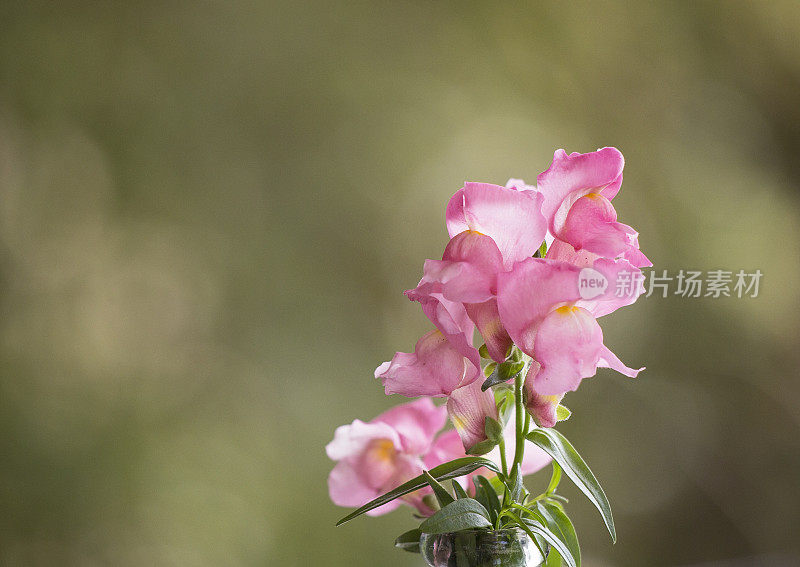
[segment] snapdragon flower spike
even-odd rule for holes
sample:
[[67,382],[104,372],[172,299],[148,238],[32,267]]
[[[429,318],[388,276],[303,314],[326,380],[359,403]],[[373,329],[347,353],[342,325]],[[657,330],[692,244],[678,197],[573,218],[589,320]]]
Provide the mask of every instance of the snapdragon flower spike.
[[610,202],[620,189],[624,164],[624,158],[617,148],[606,147],[594,152],[584,154],[576,153],[568,154],[562,149],[556,151],[551,166],[537,177],[537,188],[543,195],[543,212],[548,221],[549,230],[555,238],[569,244],[577,251],[585,250],[606,258],[625,258],[638,268],[653,265],[639,250],[638,233],[631,227],[617,221],[617,213]]
[[[330,459],[337,461],[328,479],[329,493],[332,501],[339,506],[358,507],[421,473],[424,467],[424,458],[431,448],[436,434],[445,424],[447,417],[445,408],[435,406],[429,398],[423,398],[397,407],[382,414],[367,424],[357,419],[352,424],[338,427],[333,439],[325,448]],[[433,512],[422,500],[422,494],[415,492],[371,511],[369,515],[380,515],[393,510],[404,502],[416,508],[419,513],[427,515]]]
[[[606,301],[600,296],[586,302],[582,299],[578,288],[581,269],[565,262],[533,258],[516,264],[513,270],[498,276],[498,309],[505,327],[517,346],[534,360],[527,374],[526,383],[530,397],[532,391],[542,395],[560,395],[577,389],[582,379],[593,376],[598,366],[609,367],[627,376],[635,377],[639,371],[627,367],[604,345],[602,331],[590,309],[599,314],[604,314],[622,302],[606,292]],[[595,261],[595,266],[602,268],[608,267]]]
[[502,256],[504,270],[510,270],[514,263],[532,255],[539,247],[547,231],[547,223],[542,213],[543,196],[536,191],[483,183],[466,183],[449,201],[446,210],[446,225],[451,238],[467,230],[475,231],[488,236],[495,242]]

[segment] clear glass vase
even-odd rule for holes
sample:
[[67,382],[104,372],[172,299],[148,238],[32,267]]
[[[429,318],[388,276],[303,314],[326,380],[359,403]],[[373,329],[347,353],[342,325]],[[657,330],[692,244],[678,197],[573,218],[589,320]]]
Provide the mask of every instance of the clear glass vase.
[[499,530],[470,530],[441,534],[423,534],[420,543],[421,552],[426,562],[432,567],[536,567],[543,564],[544,560],[536,545],[524,531],[518,528]]

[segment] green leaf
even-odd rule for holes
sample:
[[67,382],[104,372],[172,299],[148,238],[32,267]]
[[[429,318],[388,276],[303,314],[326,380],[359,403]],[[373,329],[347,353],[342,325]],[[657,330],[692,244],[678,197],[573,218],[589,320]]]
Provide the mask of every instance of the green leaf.
[[471,447],[466,452],[467,454],[472,455],[483,455],[489,452],[497,445],[496,441],[490,439],[486,439],[477,443]]
[[468,498],[456,500],[444,507],[421,524],[419,530],[424,533],[435,534],[454,532],[469,529],[491,527],[488,511],[475,499]]
[[512,501],[516,502],[520,501],[523,488],[521,469],[520,463],[516,463],[511,473],[508,485]]
[[552,465],[552,472],[551,479],[547,488],[545,494],[550,495],[554,493],[558,486],[560,482],[562,475],[562,469],[554,459],[551,463]]
[[437,480],[430,475],[428,471],[423,471],[423,475],[428,483],[432,488],[440,507],[444,508],[447,505],[451,503],[455,500]]
[[571,416],[572,412],[568,408],[564,406],[559,404],[556,409],[556,418],[559,422],[568,420]]
[[483,372],[485,377],[487,378],[491,376],[494,372],[496,370],[497,364],[498,363],[492,362],[491,362],[484,367]]
[[482,391],[486,391],[493,386],[504,383],[512,379],[524,369],[525,365],[524,361],[508,360],[498,365],[497,366],[494,371],[483,383],[481,387]]
[[569,518],[560,506],[545,501],[537,502],[537,509],[546,522],[548,528],[554,533],[566,544],[575,560],[577,567],[580,567],[581,561],[581,555],[579,541],[574,526]]
[[420,553],[420,543],[421,533],[419,529],[413,529],[398,536],[394,543],[395,547],[414,553]]
[[485,433],[488,439],[494,441],[495,443],[499,443],[503,436],[503,428],[501,424],[496,420],[489,416],[485,416],[485,425],[484,427]]
[[488,349],[485,343],[479,347],[478,351],[481,358],[486,359],[491,359],[491,357],[488,351]]
[[511,412],[514,408],[514,394],[513,389],[505,387],[498,387],[494,389],[495,395],[495,399],[498,410],[499,421],[503,426],[507,423]]
[[[496,473],[500,472],[499,467],[491,460],[480,457],[471,456],[457,459],[437,466],[428,471],[430,475],[438,481],[442,481],[466,475],[480,468],[485,467]],[[419,475],[385,494],[378,497],[349,514],[337,522],[337,527],[367,512],[412,492],[427,485],[424,475]]]
[[490,514],[490,518],[493,524],[497,521],[497,515],[501,508],[501,504],[497,494],[490,481],[483,476],[479,475],[473,479],[477,491],[479,489],[486,502],[482,502]]
[[578,567],[569,549],[564,542],[560,540],[558,536],[552,532],[545,526],[536,520],[523,520],[516,514],[510,510],[506,510],[501,513],[507,516],[513,520],[518,526],[528,533],[529,536],[536,541],[536,535],[543,537],[550,545],[554,549],[558,552],[568,567]]
[[616,533],[610,505],[604,492],[598,481],[585,462],[566,438],[554,429],[550,428],[538,428],[528,434],[527,438],[546,452],[562,467],[564,471],[576,485],[589,499],[600,512],[613,541],[616,542]]
[[561,556],[557,552],[553,551],[548,554],[547,559],[543,567],[563,567],[563,562]]
[[469,498],[467,493],[458,481],[454,479],[452,482],[453,490],[455,494],[457,499]]

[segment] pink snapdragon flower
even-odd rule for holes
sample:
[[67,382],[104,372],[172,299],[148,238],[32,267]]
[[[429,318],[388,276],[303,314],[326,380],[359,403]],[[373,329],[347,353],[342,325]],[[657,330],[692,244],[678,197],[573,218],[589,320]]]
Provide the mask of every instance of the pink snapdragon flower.
[[451,238],[467,230],[473,231],[489,236],[496,244],[502,256],[504,268],[508,270],[517,262],[532,255],[541,245],[547,229],[547,222],[542,213],[543,197],[539,192],[513,187],[505,187],[483,183],[466,183],[449,201],[446,210],[446,225]]
[[[326,447],[327,456],[337,462],[328,479],[329,494],[332,501],[339,506],[357,507],[417,476],[436,459],[442,457],[454,458],[448,445],[437,447],[433,437],[446,424],[446,408],[435,406],[429,398],[423,398],[388,410],[367,424],[357,419],[351,424],[337,428],[333,439]],[[367,513],[374,515],[384,514],[396,508],[403,502],[416,508],[420,514],[429,515],[433,510],[422,501],[426,491],[416,491]]]
[[[635,370],[624,365],[603,343],[603,333],[595,318],[633,301],[636,297],[618,297],[609,288],[602,294],[587,300],[582,298],[579,289],[581,269],[567,262],[532,258],[516,264],[512,271],[501,274],[498,279],[498,306],[501,319],[516,345],[533,359],[524,384],[530,400],[535,400],[535,395],[558,396],[577,389],[582,379],[593,376],[598,366],[611,368],[627,376],[635,377],[641,369]],[[594,268],[610,281],[615,281],[615,271],[630,266],[624,259],[617,262],[600,259],[594,263]]]
[[416,289],[406,292],[410,298],[419,300],[434,293],[440,294],[449,301],[461,303],[470,319],[474,322],[483,337],[490,355],[498,362],[504,360],[512,341],[500,322],[496,300],[497,275],[510,269],[517,262],[534,254],[541,244],[547,229],[545,218],[541,212],[543,196],[530,189],[479,183],[466,183],[449,201],[446,211],[446,225],[451,238],[440,261],[426,260],[424,274]]
[[549,230],[556,239],[570,245],[575,252],[585,251],[607,259],[624,258],[637,268],[653,265],[639,249],[638,234],[633,228],[617,221],[617,214],[611,202],[621,187],[624,158],[617,148],[606,147],[586,154],[574,153],[568,154],[562,149],[556,150],[551,166],[537,177],[537,188],[543,196],[543,212],[548,221]]
[[456,351],[439,331],[434,330],[422,337],[418,342],[414,353],[396,353],[392,361],[381,364],[375,371],[375,377],[381,379],[387,394],[397,393],[409,397],[424,396],[447,397],[446,410],[467,451],[486,438],[484,427],[486,417],[498,418],[497,409],[492,393],[482,391],[478,374],[473,374],[473,368],[469,360]]
[[487,439],[485,432],[485,422],[487,417],[498,420],[498,412],[494,396],[492,391],[481,391],[481,381],[477,381],[469,385],[453,391],[447,401],[447,411],[453,424],[461,439],[465,449],[469,454],[478,443]]
[[424,266],[424,274],[417,287],[406,292],[407,297],[423,302],[425,298],[437,294],[451,302],[460,304],[464,312],[475,325],[483,337],[491,356],[498,361],[504,360],[511,341],[499,319],[496,300],[497,275],[505,270],[503,257],[496,243],[491,237],[472,230],[466,230],[453,237],[446,247],[441,260],[426,260]]

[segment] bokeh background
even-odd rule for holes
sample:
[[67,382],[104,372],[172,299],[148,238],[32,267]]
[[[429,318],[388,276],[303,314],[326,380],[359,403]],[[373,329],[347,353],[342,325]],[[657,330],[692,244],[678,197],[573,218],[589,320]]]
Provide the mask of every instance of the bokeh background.
[[[627,363],[649,367],[636,382],[604,370],[566,399],[574,418],[561,427],[591,463],[613,503],[621,541],[612,547],[596,511],[567,487],[588,566],[767,566],[800,565],[800,356],[798,352],[800,293],[800,6],[797,2],[449,3],[48,2],[0,3],[0,563],[4,565],[143,565],[420,566],[420,558],[391,548],[393,538],[413,525],[407,510],[334,528],[343,512],[327,499],[325,446],[339,424],[372,417],[402,400],[386,398],[371,372],[397,350],[409,350],[430,324],[400,292],[416,284],[425,258],[439,257],[446,241],[443,216],[446,200],[466,179],[504,184],[510,176],[533,181],[559,147],[584,152],[615,144],[626,156],[625,184],[615,203],[622,219],[640,230],[642,247],[660,270],[763,270],[759,298],[648,298],[604,321],[606,341]],[[548,480],[533,475],[532,488]]]

